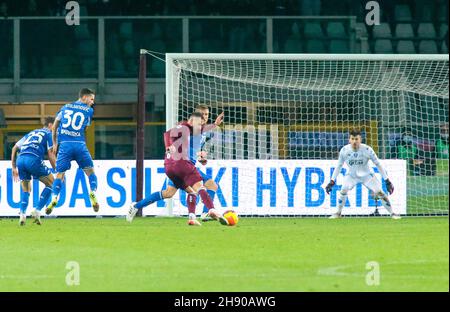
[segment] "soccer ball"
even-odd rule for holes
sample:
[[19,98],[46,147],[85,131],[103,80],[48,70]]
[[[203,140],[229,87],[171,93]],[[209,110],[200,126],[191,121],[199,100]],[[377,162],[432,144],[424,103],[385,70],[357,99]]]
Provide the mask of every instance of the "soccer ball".
[[239,220],[238,216],[236,212],[232,210],[228,210],[223,213],[224,218],[228,221],[228,225],[231,226],[233,226],[237,224]]

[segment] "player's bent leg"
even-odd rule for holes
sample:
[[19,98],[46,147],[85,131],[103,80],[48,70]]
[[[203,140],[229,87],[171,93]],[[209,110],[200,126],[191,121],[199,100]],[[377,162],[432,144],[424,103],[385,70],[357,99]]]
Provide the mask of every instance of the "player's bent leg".
[[57,173],[52,186],[52,192],[53,196],[51,201],[46,208],[45,212],[47,215],[51,214],[51,213],[58,203],[59,198],[59,194],[61,189],[63,178],[64,180],[65,171],[63,172],[59,172]]
[[228,225],[228,221],[223,216],[223,215],[218,212],[214,207],[214,205],[204,186],[202,181],[199,181],[192,186],[192,189],[197,192],[200,196],[203,202],[207,207],[208,209],[208,213],[211,218],[218,221],[223,225]]
[[338,205],[338,209],[336,213],[332,214],[329,218],[330,219],[337,219],[342,217],[342,210],[346,202],[347,198],[348,191],[347,189],[343,189],[339,192]]
[[[217,192],[218,187],[216,183],[211,179],[210,179],[206,181],[204,185],[206,187],[207,191],[208,194],[213,202],[214,202],[215,193]],[[201,217],[201,220],[205,222],[213,219],[208,215],[208,209],[206,205],[204,205]]]
[[189,216],[188,225],[193,226],[199,226],[202,224],[196,220],[196,215],[195,213],[197,198],[196,194],[192,192],[187,195],[187,204]]
[[380,199],[383,206],[390,214],[393,219],[401,219],[401,216],[393,212],[392,206],[388,197],[387,194],[382,191],[382,189],[380,181],[374,176],[372,176],[368,181],[363,184],[371,191],[375,194],[375,197]]
[[344,179],[344,180],[341,191],[339,192],[338,201],[338,210],[329,218],[334,219],[340,218],[342,214],[342,210],[346,203],[347,199],[348,192],[352,190],[357,183],[359,181],[357,181],[352,177],[350,175],[346,175]]
[[94,213],[99,211],[99,205],[95,193],[97,189],[97,177],[92,166],[88,166],[90,167],[84,167],[83,170],[88,177],[90,186],[90,190],[89,196]]
[[164,190],[152,193],[149,197],[145,198],[138,202],[135,202],[131,203],[130,207],[127,214],[126,219],[128,222],[132,222],[139,209],[143,208],[163,199],[171,198],[174,196],[178,189],[174,186],[168,185],[166,189]]
[[31,216],[33,217],[34,221],[37,225],[41,225],[40,214],[41,211],[43,207],[47,204],[52,193],[52,187],[54,180],[54,178],[52,174],[48,174],[50,175],[38,177],[40,178],[38,179],[46,186],[40,195],[38,204],[36,208],[32,211]]
[[26,221],[26,211],[29,203],[29,199],[31,188],[30,181],[28,180],[22,180],[21,183],[21,201],[20,212],[19,225],[24,226]]

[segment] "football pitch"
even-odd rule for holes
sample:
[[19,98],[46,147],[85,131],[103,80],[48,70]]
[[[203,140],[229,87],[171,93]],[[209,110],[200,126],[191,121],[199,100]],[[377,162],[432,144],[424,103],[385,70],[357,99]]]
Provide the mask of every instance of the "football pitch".
[[387,218],[346,218],[335,220],[320,218],[242,218],[236,227],[226,227],[214,222],[204,223],[202,227],[187,227],[185,218],[150,218],[137,218],[130,225],[122,218],[69,218],[43,219],[43,226],[34,225],[29,218],[25,227],[18,227],[18,219],[0,219],[0,291],[290,291],[449,291],[449,218],[404,218],[398,221]]

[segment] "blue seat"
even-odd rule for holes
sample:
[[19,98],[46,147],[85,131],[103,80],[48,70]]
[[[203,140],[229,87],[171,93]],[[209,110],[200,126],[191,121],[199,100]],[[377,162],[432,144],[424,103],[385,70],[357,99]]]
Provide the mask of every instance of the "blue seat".
[[321,40],[317,40],[313,39],[311,40],[307,40],[306,47],[306,51],[309,53],[327,53],[325,45],[323,41]]
[[329,22],[327,25],[326,29],[327,31],[327,35],[329,38],[338,39],[342,39],[347,38],[347,34],[345,30],[344,24],[340,22]]
[[417,36],[424,39],[433,39],[437,37],[435,28],[433,24],[431,23],[420,23],[417,30]]
[[437,45],[435,40],[421,40],[419,44],[419,53],[428,54],[434,54],[438,53],[438,50]]
[[414,54],[416,53],[415,48],[413,41],[409,40],[399,40],[397,44],[397,53],[402,54]]
[[320,23],[316,22],[306,22],[304,26],[304,34],[305,38],[312,39],[320,39],[325,37],[321,26]]
[[373,28],[373,38],[378,39],[387,39],[392,37],[392,34],[391,29],[388,23],[380,23],[380,25],[375,25]]
[[374,49],[374,53],[380,54],[384,54],[393,53],[393,48],[392,43],[390,39],[377,39],[376,41],[375,39]]
[[349,45],[348,40],[336,39],[332,39],[331,41],[330,39],[329,47],[330,53],[349,53]]
[[395,30],[395,36],[398,38],[406,39],[410,39],[414,38],[414,32],[411,24],[397,24]]

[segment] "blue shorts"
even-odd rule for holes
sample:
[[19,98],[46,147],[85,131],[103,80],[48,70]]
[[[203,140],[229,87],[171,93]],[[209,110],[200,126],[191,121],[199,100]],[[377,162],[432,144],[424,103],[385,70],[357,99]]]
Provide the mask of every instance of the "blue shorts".
[[[196,168],[199,173],[200,174],[202,178],[204,183],[212,178],[209,177],[197,168]],[[168,182],[167,181],[167,186],[171,186],[172,187],[177,188],[174,183],[173,183],[171,179],[167,178]]]
[[59,147],[56,162],[56,171],[59,173],[67,171],[71,168],[71,161],[75,160],[81,169],[89,168],[93,168],[93,161],[88,149],[85,143],[71,142],[62,142]]
[[43,176],[47,176],[51,174],[51,170],[44,164],[43,160],[36,156],[31,154],[23,154],[18,156],[17,163],[17,167],[19,174],[20,180],[25,181],[30,181],[32,177],[38,179]]

